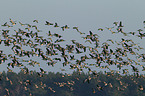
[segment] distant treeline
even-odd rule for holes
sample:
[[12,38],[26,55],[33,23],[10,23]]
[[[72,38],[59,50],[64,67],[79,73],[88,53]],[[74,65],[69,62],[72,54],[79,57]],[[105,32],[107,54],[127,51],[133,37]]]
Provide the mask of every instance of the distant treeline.
[[114,74],[110,73],[104,74],[101,72],[94,74],[90,74],[75,72],[72,73],[74,74],[66,74],[49,72],[48,74],[41,74],[35,71],[32,71],[25,75],[23,71],[20,71],[18,74],[13,72],[5,72],[1,73],[0,78],[0,96],[8,96],[6,95],[13,96],[61,96],[145,96],[145,90],[143,89],[145,86],[145,79],[143,76],[137,77],[133,75],[126,76],[122,76],[118,74]]

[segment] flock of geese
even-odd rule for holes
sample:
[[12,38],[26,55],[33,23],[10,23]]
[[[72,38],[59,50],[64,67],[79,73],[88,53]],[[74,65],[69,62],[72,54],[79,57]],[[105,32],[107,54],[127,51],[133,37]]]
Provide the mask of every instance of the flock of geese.
[[[0,44],[6,46],[11,47],[12,52],[14,53],[10,54],[4,53],[5,50],[0,49],[0,64],[4,63],[7,61],[11,60],[12,61],[7,64],[9,66],[7,67],[8,71],[12,71],[12,69],[10,68],[19,67],[27,74],[29,74],[29,70],[26,66],[25,63],[26,63],[31,66],[35,66],[36,64],[40,65],[40,64],[37,60],[33,60],[32,57],[36,56],[47,62],[47,66],[48,65],[54,66],[57,62],[58,63],[62,62],[63,66],[69,65],[71,70],[72,69],[77,69],[80,73],[84,68],[89,70],[87,71],[96,75],[96,71],[92,70],[90,66],[95,66],[99,68],[105,69],[109,69],[112,73],[113,72],[115,71],[110,68],[111,65],[116,65],[116,67],[120,70],[122,69],[123,74],[127,74],[129,73],[128,69],[124,69],[123,67],[125,66],[129,66],[132,68],[133,72],[137,74],[138,78],[139,76],[139,70],[135,67],[137,66],[141,66],[143,71],[145,70],[145,67],[141,64],[138,62],[144,62],[145,60],[145,55],[144,53],[140,54],[138,52],[139,50],[143,50],[145,49],[141,47],[132,40],[130,39],[121,38],[120,42],[109,39],[101,44],[99,42],[99,36],[91,31],[89,31],[88,35],[87,33],[83,33],[77,28],[79,27],[74,27],[71,29],[75,30],[82,35],[82,39],[85,40],[86,44],[90,44],[95,46],[93,47],[82,44],[76,40],[71,40],[71,44],[66,44],[66,46],[62,48],[61,42],[67,41],[63,39],[63,36],[57,33],[53,33],[49,30],[47,34],[48,38],[47,39],[42,36],[38,34],[42,31],[38,29],[36,25],[26,24],[22,24],[24,23],[14,21],[10,18],[10,22],[7,22],[0,26],[4,27],[4,29],[1,28],[1,33]],[[142,39],[144,39],[145,35],[141,29],[137,30],[139,32],[131,32],[127,33],[123,31],[123,27],[124,27],[121,21],[119,22],[114,22],[114,27],[109,28],[107,27],[105,28],[114,34],[116,33],[120,34],[122,34],[125,36],[131,35],[136,36]],[[51,26],[55,28],[61,28],[63,32],[64,31],[71,28],[67,25],[60,27],[57,23],[53,23],[46,21],[44,26]],[[15,33],[11,35],[9,34],[12,30],[7,29],[16,25],[19,24],[23,27],[26,27],[23,29],[18,28],[18,30],[14,30]],[[38,72],[38,75],[42,76],[42,74],[47,72],[41,68],[40,69],[41,72]],[[113,44],[117,44],[118,47],[112,49],[109,47]],[[136,60],[130,58],[130,55],[135,56]],[[23,48],[25,46],[29,46],[30,50]],[[39,20],[34,20],[33,23],[37,24]],[[100,28],[99,27],[98,31],[104,31],[104,29]],[[88,63],[89,60],[93,61],[94,59],[94,63]],[[45,45],[45,50],[42,49],[42,45],[44,47]],[[80,58],[77,57],[76,54],[78,55],[79,53]],[[116,31],[113,31],[114,28],[116,28]],[[27,58],[29,59],[23,59],[23,57]],[[31,30],[35,28],[35,31]],[[52,39],[56,37],[56,40]]]

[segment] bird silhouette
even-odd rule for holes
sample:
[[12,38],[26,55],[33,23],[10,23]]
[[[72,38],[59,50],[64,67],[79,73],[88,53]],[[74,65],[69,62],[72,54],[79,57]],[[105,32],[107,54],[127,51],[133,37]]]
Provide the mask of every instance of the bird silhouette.
[[45,25],[53,25],[53,23],[48,22],[47,20]]
[[32,21],[38,23],[38,20],[34,20]]
[[119,27],[123,27],[122,22],[120,20],[118,28]]
[[57,23],[55,23],[54,27],[59,27]]
[[10,17],[10,21],[12,24],[13,25],[17,24],[13,21],[12,20]]

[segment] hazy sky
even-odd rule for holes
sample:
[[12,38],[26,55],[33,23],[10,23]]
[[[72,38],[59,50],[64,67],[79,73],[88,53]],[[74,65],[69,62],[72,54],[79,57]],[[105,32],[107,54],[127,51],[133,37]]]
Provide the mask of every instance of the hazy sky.
[[145,0],[5,0],[1,0],[0,5],[0,25],[4,24],[7,20],[8,22],[10,17],[11,18],[15,21],[21,21],[25,23],[27,23],[31,22],[35,19],[37,19],[40,23],[40,28],[42,23],[43,24],[44,24],[46,20],[52,22],[56,22],[61,25],[78,26],[81,31],[83,32],[87,32],[91,30],[91,31],[96,32],[98,28],[102,28],[109,27],[113,26],[113,22],[118,21],[122,21],[126,31],[135,31],[141,28],[143,29],[143,22],[145,19],[145,11],[144,13],[145,6]]
[[144,21],[145,19],[145,11],[144,13],[145,5],[145,1],[143,0],[116,0],[108,0],[110,1],[102,0],[82,0],[84,1],[78,0],[60,0],[62,1],[56,0],[41,0],[43,1],[35,0],[12,0],[14,1],[8,0],[4,0],[6,1],[1,1],[0,6],[0,14],[1,12],[0,18],[0,22],[4,22],[10,18],[21,21],[31,22],[34,19],[38,19],[39,21],[43,21],[47,20],[53,22],[57,22],[60,24],[67,24],[71,26],[78,26],[83,30],[87,31],[88,30],[94,30],[98,27],[110,26],[114,21],[122,21],[129,29],[130,30],[136,30],[136,29],[141,27],[143,19]]

